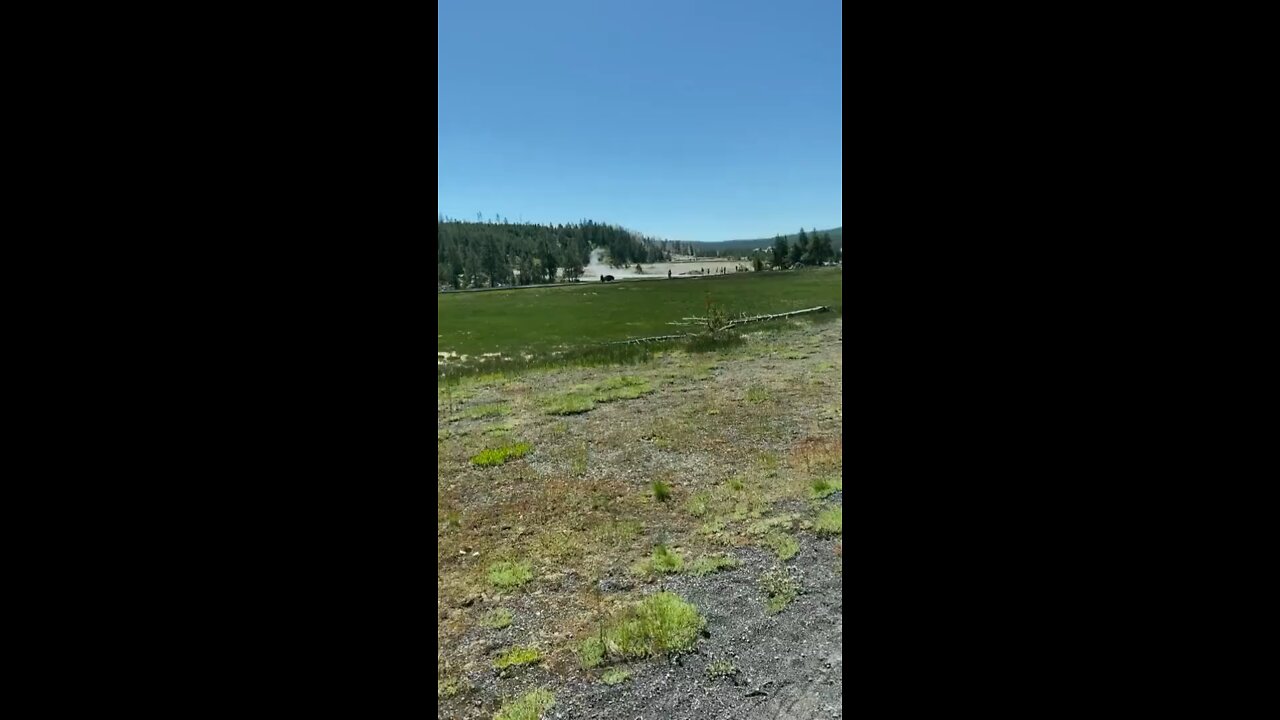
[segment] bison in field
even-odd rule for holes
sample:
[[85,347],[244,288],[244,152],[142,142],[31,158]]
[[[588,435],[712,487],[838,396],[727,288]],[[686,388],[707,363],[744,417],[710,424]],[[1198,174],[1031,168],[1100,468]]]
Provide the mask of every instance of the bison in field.
[[611,282],[615,280],[615,277],[612,275],[606,275],[601,279],[605,282]]

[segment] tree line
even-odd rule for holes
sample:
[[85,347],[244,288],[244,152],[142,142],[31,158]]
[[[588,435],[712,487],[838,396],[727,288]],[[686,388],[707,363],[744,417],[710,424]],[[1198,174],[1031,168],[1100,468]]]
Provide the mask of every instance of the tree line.
[[588,220],[575,224],[546,225],[523,223],[458,221],[440,216],[437,224],[438,285],[454,289],[547,283],[576,279],[590,263],[592,251],[603,251],[606,262],[615,267],[671,260],[666,243],[619,227]]
[[802,228],[794,242],[790,244],[784,236],[776,236],[769,261],[772,267],[781,269],[800,264],[815,265],[838,259],[841,253],[833,249],[832,242],[828,232],[807,234]]

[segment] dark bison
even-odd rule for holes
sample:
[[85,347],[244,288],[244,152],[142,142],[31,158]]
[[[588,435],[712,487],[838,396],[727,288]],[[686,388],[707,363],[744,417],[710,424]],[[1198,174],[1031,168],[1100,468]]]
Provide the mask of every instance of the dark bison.
[[606,282],[611,282],[615,280],[615,277],[611,275],[607,275],[603,276],[603,281]]

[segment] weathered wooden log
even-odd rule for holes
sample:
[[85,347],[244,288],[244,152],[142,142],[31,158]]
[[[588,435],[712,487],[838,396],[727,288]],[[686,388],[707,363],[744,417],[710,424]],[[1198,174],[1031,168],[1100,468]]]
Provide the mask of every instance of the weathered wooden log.
[[690,337],[692,334],[678,334],[672,335],[655,336],[611,342],[606,344],[631,344],[647,342],[653,342],[672,339],[676,339]]
[[725,328],[743,324],[781,318],[802,314],[816,312],[825,312],[830,310],[825,306],[817,306],[817,307],[777,314],[763,315],[732,321],[726,324]]
[[[737,325],[786,317],[813,312],[825,312],[830,309],[825,306],[817,306],[817,307],[777,314],[764,315],[732,321],[726,324],[722,329],[727,329]],[[682,334],[655,336],[611,342],[606,344],[630,344],[646,342],[654,342],[663,340],[676,339],[695,336],[690,332],[689,334]],[[698,320],[705,321],[705,319],[693,318],[685,318],[685,320]]]

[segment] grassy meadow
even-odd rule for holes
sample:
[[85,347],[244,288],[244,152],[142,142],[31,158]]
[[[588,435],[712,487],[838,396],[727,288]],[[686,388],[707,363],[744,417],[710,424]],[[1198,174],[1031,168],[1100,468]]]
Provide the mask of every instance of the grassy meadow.
[[447,293],[438,296],[438,351],[474,358],[497,352],[506,357],[534,355],[631,338],[690,332],[696,328],[672,324],[685,318],[704,315],[707,297],[732,316],[777,313],[824,305],[833,309],[829,317],[840,316],[842,268],[822,268],[791,272],[742,273],[694,279],[663,279],[609,283],[587,282],[569,286],[504,291]]

